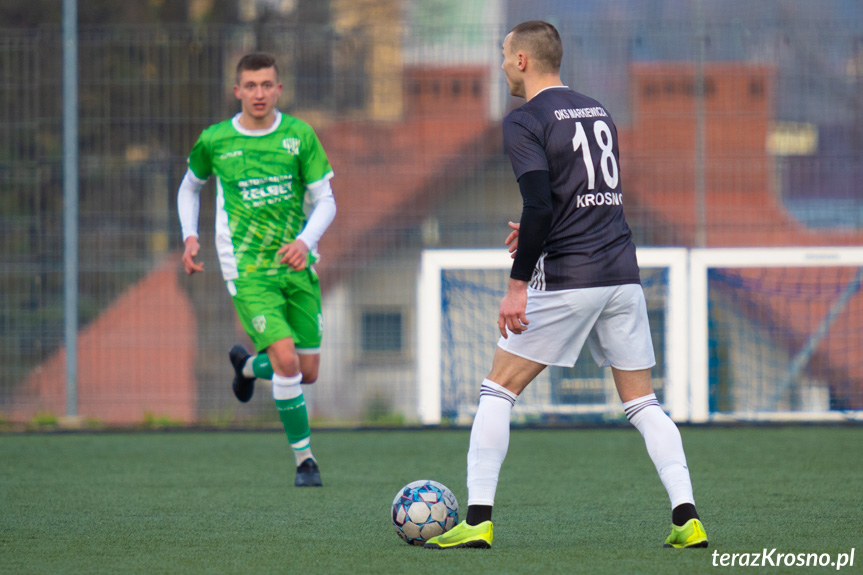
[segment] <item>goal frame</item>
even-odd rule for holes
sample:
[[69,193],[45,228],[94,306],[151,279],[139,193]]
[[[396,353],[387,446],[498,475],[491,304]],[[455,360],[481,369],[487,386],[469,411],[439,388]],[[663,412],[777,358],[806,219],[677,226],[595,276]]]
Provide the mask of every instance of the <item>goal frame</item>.
[[[418,415],[422,425],[437,425],[441,423],[442,349],[442,284],[441,275],[444,270],[510,269],[512,264],[511,254],[505,249],[431,249],[422,251],[417,290],[417,349]],[[686,248],[637,248],[637,259],[641,268],[668,268],[668,296],[666,310],[666,374],[665,391],[666,405],[673,420],[683,422],[690,418],[690,400],[687,379],[689,372],[689,354],[688,323],[689,303],[688,252]],[[489,317],[489,322],[495,323],[496,318]]]
[[849,411],[799,412],[791,411],[739,413],[711,413],[709,409],[709,386],[708,273],[711,268],[795,267],[836,266],[863,267],[863,247],[788,247],[784,248],[698,248],[689,251],[689,309],[690,353],[689,395],[691,403],[690,422],[695,423],[705,423],[713,421],[830,421],[863,420],[863,411]]

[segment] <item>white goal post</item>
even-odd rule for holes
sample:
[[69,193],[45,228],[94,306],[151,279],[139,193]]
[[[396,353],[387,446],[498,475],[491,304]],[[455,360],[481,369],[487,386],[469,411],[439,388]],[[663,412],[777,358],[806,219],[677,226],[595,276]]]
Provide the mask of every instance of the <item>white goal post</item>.
[[[658,362],[662,362],[662,402],[674,421],[697,423],[728,421],[824,421],[863,420],[863,247],[797,247],[789,248],[639,248],[637,253],[650,311],[652,303],[660,335],[655,340]],[[453,380],[466,389],[474,390],[491,367],[486,347],[493,347],[490,338],[497,329],[496,310],[489,305],[490,298],[500,299],[512,261],[506,249],[424,250],[418,284],[417,358],[418,410],[420,421],[429,426],[443,422],[443,389],[452,396]],[[551,416],[566,414],[611,414],[618,407],[610,396],[596,399],[593,405],[574,405],[580,400],[557,402],[553,393],[537,398],[524,397],[535,384],[524,393],[521,409],[534,409]],[[487,289],[470,278],[487,271],[494,272],[494,289]],[[456,400],[460,408],[479,399],[460,387]],[[644,280],[650,268],[664,269],[661,280],[648,287]],[[469,324],[466,339],[455,341],[453,325]],[[451,302],[443,300],[447,282],[453,285]],[[471,334],[481,334],[484,339],[473,346]],[[456,300],[473,298],[476,291],[478,304]],[[577,372],[567,381],[579,383]],[[452,346],[444,352],[445,339]],[[467,360],[477,364],[465,369]]]
[[[735,410],[724,413],[711,412],[709,404],[709,348],[710,344],[709,323],[709,303],[710,299],[708,275],[711,269],[728,268],[738,269],[753,268],[858,268],[851,279],[838,287],[836,296],[832,298],[827,311],[816,318],[817,326],[791,357],[787,365],[788,379],[795,377],[822,342],[832,323],[845,311],[850,299],[859,292],[863,275],[863,247],[790,247],[786,248],[715,248],[693,249],[689,254],[690,347],[691,363],[689,386],[691,402],[690,421],[697,423],[726,420],[769,421],[834,421],[863,419],[863,412],[851,410],[790,411]],[[858,342],[863,332],[863,324],[856,324]],[[863,357],[863,348],[858,352]]]
[[[513,262],[507,249],[449,249],[445,250],[425,250],[422,254],[418,286],[418,321],[417,348],[419,415],[422,424],[437,425],[442,421],[442,289],[442,273],[446,270],[509,270]],[[668,293],[665,312],[665,345],[668,352],[664,353],[666,378],[665,387],[666,406],[672,418],[678,421],[689,420],[688,373],[688,299],[687,250],[683,248],[638,248],[637,255],[641,268],[668,268]],[[488,325],[496,330],[497,316],[487,318]],[[478,388],[480,381],[472,382]]]

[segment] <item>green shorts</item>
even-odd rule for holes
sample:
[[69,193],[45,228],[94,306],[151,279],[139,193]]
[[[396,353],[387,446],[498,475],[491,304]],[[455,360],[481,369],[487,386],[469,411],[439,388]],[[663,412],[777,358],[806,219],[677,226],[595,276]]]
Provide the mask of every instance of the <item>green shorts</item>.
[[229,291],[243,327],[259,352],[264,350],[276,341],[290,337],[299,353],[319,353],[323,329],[320,285],[317,274],[310,266],[304,270],[286,272],[271,276],[259,276],[240,278],[226,282]]

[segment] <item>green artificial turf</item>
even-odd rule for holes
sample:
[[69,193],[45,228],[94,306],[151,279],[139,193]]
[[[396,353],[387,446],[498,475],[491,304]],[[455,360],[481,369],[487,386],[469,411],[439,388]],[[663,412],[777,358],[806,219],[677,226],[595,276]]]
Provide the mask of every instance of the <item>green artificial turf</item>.
[[[682,428],[698,507],[710,538],[709,549],[675,550],[661,547],[671,525],[668,499],[635,429],[514,430],[501,476],[494,515],[495,536],[493,549],[436,551],[408,546],[397,537],[391,525],[390,505],[397,491],[408,482],[426,477],[449,485],[461,503],[461,518],[466,514],[465,461],[468,442],[467,430],[314,432],[313,443],[325,486],[319,489],[293,487],[294,463],[284,436],[276,433],[193,432],[0,435],[0,573],[391,573],[395,574],[554,573],[712,573],[725,570],[713,565],[715,553],[759,553],[776,547],[778,553],[855,553],[855,564],[843,570],[851,573],[863,571],[863,427]],[[770,573],[828,572],[836,567],[767,567]]]

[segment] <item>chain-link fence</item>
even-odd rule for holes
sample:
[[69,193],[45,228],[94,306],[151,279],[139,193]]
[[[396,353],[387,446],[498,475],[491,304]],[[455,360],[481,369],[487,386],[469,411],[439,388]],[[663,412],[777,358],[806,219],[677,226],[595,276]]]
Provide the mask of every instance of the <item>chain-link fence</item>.
[[[331,158],[339,214],[321,245],[326,338],[320,381],[307,395],[313,416],[331,423],[412,421],[416,416],[416,275],[421,248],[501,246],[508,220],[518,218],[521,201],[500,141],[500,117],[511,104],[500,71],[500,45],[507,28],[501,23],[436,29],[421,22],[349,26],[136,26],[82,27],[79,39],[79,413],[94,424],[154,421],[192,423],[277,422],[264,382],[250,405],[240,405],[231,396],[227,349],[245,339],[217,269],[212,237],[214,204],[212,183],[202,193],[201,225],[206,273],[188,279],[181,271],[176,195],[188,152],[202,129],[238,111],[232,91],[236,61],[246,52],[261,49],[277,55],[284,89],[279,108],[313,124]],[[859,26],[801,15],[767,23],[614,19],[558,17],[565,48],[563,82],[604,102],[620,130],[623,187],[627,214],[639,244],[696,246],[857,245],[863,238],[863,44]],[[0,419],[14,422],[51,421],[65,413],[63,310],[62,40],[60,28],[0,31]]]

